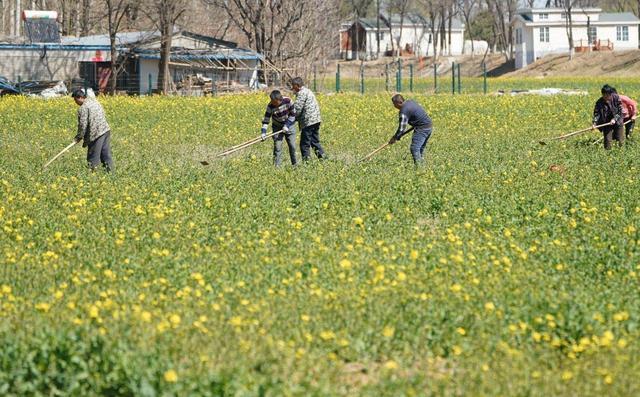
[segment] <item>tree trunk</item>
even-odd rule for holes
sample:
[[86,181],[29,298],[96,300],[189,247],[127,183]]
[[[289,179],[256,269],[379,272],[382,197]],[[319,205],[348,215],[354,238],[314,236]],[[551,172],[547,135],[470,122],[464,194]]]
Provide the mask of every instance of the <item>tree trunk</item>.
[[89,0],[83,0],[82,13],[81,32],[81,36],[86,36],[89,34],[90,28],[89,24],[89,20],[91,5],[91,1]]
[[572,15],[572,8],[570,0],[566,0],[568,1],[568,6],[566,10],[567,16],[567,30],[569,49],[569,60],[572,60],[574,56],[573,30]]
[[162,94],[168,94],[170,87],[169,81],[170,77],[169,68],[173,25],[170,20],[170,16],[161,17],[161,33],[162,37],[161,40],[160,55],[158,81],[158,88]]

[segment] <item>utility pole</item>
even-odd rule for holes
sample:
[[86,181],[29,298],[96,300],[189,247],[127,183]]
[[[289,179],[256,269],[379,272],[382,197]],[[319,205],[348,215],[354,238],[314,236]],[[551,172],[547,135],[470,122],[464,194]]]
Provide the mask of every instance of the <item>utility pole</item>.
[[380,54],[380,0],[377,0],[376,3],[377,8],[376,17],[376,23],[377,31],[376,35],[377,39],[377,54],[376,58],[379,58]]

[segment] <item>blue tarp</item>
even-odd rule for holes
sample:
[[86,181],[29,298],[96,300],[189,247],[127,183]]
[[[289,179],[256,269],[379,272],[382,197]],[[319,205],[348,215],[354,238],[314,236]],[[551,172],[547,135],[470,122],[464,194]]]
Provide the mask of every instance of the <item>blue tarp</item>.
[[11,94],[18,94],[20,93],[16,86],[14,85],[10,82],[4,77],[0,76],[0,95]]

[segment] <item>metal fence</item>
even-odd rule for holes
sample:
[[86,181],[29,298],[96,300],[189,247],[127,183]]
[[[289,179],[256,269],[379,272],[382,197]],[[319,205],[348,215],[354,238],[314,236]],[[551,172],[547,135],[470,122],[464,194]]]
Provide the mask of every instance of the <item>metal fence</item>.
[[357,92],[361,94],[383,92],[414,92],[459,94],[464,93],[487,93],[489,89],[489,82],[486,67],[483,67],[482,78],[471,78],[463,77],[461,71],[461,65],[454,62],[448,66],[430,65],[426,66],[418,63],[406,63],[400,61],[374,66],[346,64],[338,64],[334,74],[319,71],[315,68],[310,78],[312,87],[318,92]]

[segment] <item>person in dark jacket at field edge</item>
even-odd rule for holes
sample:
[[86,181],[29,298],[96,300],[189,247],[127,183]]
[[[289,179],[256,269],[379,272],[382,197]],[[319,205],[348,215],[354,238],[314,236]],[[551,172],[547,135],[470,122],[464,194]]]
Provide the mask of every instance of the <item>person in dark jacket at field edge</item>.
[[604,148],[610,151],[613,138],[618,141],[619,146],[623,146],[625,139],[625,133],[623,123],[623,116],[622,103],[618,94],[616,93],[614,88],[607,84],[602,87],[601,91],[602,97],[596,102],[594,110],[593,125],[594,130],[597,125],[609,123],[608,125],[599,128],[604,137]]
[[397,94],[392,97],[392,102],[394,107],[399,110],[399,125],[397,131],[390,140],[388,144],[393,144],[401,139],[407,132],[407,125],[411,125],[414,129],[410,148],[414,163],[420,166],[424,161],[423,155],[427,143],[432,133],[432,121],[424,109],[419,104],[412,100],[405,100],[402,95]]

